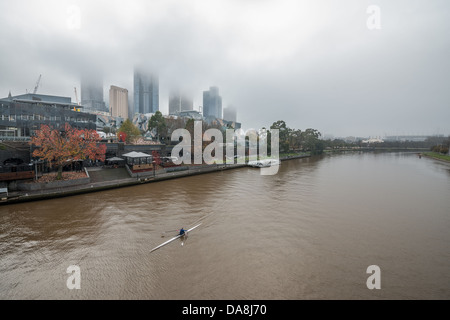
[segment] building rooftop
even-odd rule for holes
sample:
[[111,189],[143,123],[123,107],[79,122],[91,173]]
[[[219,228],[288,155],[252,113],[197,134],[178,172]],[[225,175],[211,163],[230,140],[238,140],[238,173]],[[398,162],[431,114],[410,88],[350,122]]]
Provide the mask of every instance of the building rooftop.
[[132,152],[127,153],[122,155],[122,156],[127,157],[133,158],[146,157],[151,157],[151,155],[141,152],[132,151]]
[[37,94],[29,93],[25,93],[27,94],[15,95],[17,96],[12,96],[9,94],[7,98],[3,98],[9,100],[19,99],[35,101],[46,101],[64,103],[68,103],[68,104],[72,103],[70,97],[59,96],[51,95]]
[[83,108],[83,107],[74,103],[66,103],[51,101],[39,101],[24,99],[16,99],[14,97],[11,101],[23,102],[28,103],[36,103],[50,105],[54,105],[63,106],[67,107],[67,106],[71,107],[75,107],[79,109]]

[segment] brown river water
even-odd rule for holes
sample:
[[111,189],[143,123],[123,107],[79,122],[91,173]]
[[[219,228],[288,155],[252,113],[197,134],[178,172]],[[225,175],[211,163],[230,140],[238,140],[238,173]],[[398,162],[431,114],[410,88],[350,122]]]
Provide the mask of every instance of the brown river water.
[[[11,205],[0,206],[0,299],[307,299],[450,299],[450,165],[409,153],[365,153],[327,156],[286,161],[281,164],[278,174],[271,176],[260,175],[259,169],[243,168],[69,197]],[[162,237],[164,231],[190,227],[201,222],[200,226],[184,240],[179,239],[151,253],[151,249],[172,237],[175,232],[168,232]],[[380,267],[381,289],[369,290],[366,284],[370,264]],[[66,284],[69,275],[66,271],[71,264],[80,267],[80,289],[69,290]]]

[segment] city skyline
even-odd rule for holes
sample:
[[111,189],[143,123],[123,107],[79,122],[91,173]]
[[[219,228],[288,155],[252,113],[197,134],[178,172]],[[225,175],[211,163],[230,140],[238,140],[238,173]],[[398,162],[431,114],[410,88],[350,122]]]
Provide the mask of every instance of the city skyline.
[[[115,85],[133,91],[133,65],[145,65],[159,76],[160,111],[167,114],[170,87],[189,84],[188,92],[193,92],[194,110],[202,103],[202,92],[213,84],[220,88],[224,106],[231,104],[239,105],[239,119],[246,128],[269,127],[275,119],[284,120],[291,128],[316,128],[322,133],[337,136],[373,136],[415,134],[450,134],[450,99],[447,88],[450,79],[450,67],[445,53],[449,51],[448,31],[450,27],[449,4],[439,0],[412,3],[401,0],[394,3],[385,0],[374,3],[380,10],[381,20],[380,29],[367,27],[372,15],[368,4],[352,0],[336,3],[326,0],[317,2],[295,1],[270,2],[202,1],[174,2],[136,1],[124,7],[121,1],[113,1],[108,5],[80,0],[75,3],[64,1],[44,1],[46,10],[42,10],[42,2],[0,3],[0,29],[2,57],[0,61],[0,96],[17,95],[32,90],[40,73],[43,77],[37,93],[74,97],[73,86],[79,87],[80,72],[96,69],[103,71],[103,91],[106,99],[109,85]],[[19,24],[14,17],[19,15],[23,18]]]
[[[445,136],[450,135],[450,131],[447,133],[439,127],[434,130],[401,130],[395,129],[384,131],[383,133],[373,134],[356,134],[340,135],[325,130],[320,132],[325,139],[343,138],[354,137],[359,138],[364,137],[371,138],[376,137],[401,136]],[[103,105],[106,112],[112,114],[111,103],[111,98],[110,91],[112,86],[129,92],[127,88],[122,88],[114,85],[110,85],[108,90],[106,84],[102,81],[102,91],[100,95],[99,86],[95,86],[99,81],[98,77],[95,81],[91,81],[87,82],[91,87],[87,95],[95,97],[97,106],[101,106],[100,101],[101,97],[106,97],[110,98],[107,100],[103,98]],[[190,105],[192,104],[193,108],[188,110],[195,110],[203,108],[203,100],[201,105],[196,108],[194,106],[195,104],[193,100],[186,98],[189,96],[193,96],[194,94],[188,94],[183,91],[183,94],[179,93],[179,95],[184,97],[184,102]],[[160,111],[165,115],[170,115],[170,93],[167,97],[167,108],[163,107],[155,111]],[[229,105],[222,109],[223,115],[217,118],[225,119],[225,113],[228,108],[228,112],[236,114],[237,111],[233,105]],[[128,100],[127,104],[132,103],[128,106],[131,113],[128,117],[131,119],[135,113],[135,104],[134,99],[130,101],[130,95],[128,95]],[[83,105],[83,99],[79,103],[85,107],[87,112],[92,111],[103,111],[95,108],[90,108],[91,101]],[[66,97],[70,97],[74,104],[77,98],[72,94],[67,94]],[[208,90],[201,90],[201,93],[207,92],[213,88],[218,90],[217,86],[210,86]],[[37,92],[40,94],[49,95],[53,95],[53,93],[43,92]],[[83,79],[82,77],[79,81],[81,89],[82,87]],[[31,94],[27,88],[25,93],[18,93],[21,94]],[[281,119],[286,121],[289,126],[289,120]],[[105,91],[107,91],[109,95],[104,95]],[[155,113],[153,112],[143,112],[146,113]],[[81,97],[83,97],[83,93],[81,93]],[[307,128],[299,128],[303,130]],[[133,75],[137,74],[134,71]],[[186,111],[189,109],[183,110],[180,111]],[[202,115],[204,110],[201,110]],[[159,100],[159,107],[161,104]],[[270,126],[272,122],[267,125]],[[134,95],[134,91],[132,91],[133,95]]]

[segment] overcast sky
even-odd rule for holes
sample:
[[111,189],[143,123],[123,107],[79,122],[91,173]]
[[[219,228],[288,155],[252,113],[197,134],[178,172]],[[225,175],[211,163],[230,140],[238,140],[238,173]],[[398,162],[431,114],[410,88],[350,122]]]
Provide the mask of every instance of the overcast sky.
[[[38,93],[71,96],[75,102],[74,87],[80,90],[79,75],[83,69],[96,70],[103,73],[105,97],[107,101],[109,85],[123,86],[133,93],[133,65],[142,64],[158,73],[160,80],[160,108],[163,113],[168,113],[168,93],[171,86],[180,86],[192,93],[196,110],[202,103],[202,91],[213,85],[219,87],[224,107],[232,103],[238,110],[238,119],[245,129],[267,127],[277,120],[285,120],[289,127],[299,129],[311,127],[335,136],[378,136],[404,134],[450,134],[450,1],[441,0],[404,1],[324,0],[305,1],[233,0],[156,0],[100,1],[62,0],[48,1],[0,0],[0,97],[6,97],[9,91],[14,95],[33,89],[37,78],[42,74],[41,86]],[[376,21],[373,11],[366,12],[370,4],[380,8],[380,29],[369,29]]]

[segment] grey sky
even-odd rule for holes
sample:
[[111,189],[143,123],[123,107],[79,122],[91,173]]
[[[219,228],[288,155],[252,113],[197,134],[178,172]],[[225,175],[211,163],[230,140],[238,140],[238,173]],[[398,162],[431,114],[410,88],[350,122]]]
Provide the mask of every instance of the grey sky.
[[[10,1],[0,0],[0,97],[6,96],[10,89],[13,95],[32,90],[38,77],[42,73],[40,92],[74,97],[74,85],[80,91],[79,74],[84,69],[101,70],[104,75],[105,99],[110,85],[124,86],[132,93],[133,66],[141,63],[158,72],[160,77],[160,107],[163,114],[168,112],[168,95],[171,85],[185,86],[193,95],[195,108],[202,104],[202,92],[214,84],[219,87],[224,107],[232,103],[238,110],[238,119],[246,129],[266,127],[276,120],[285,120],[289,127],[301,129],[313,127],[325,134],[340,136],[378,136],[398,134],[450,134],[450,2],[433,0],[411,1],[352,0],[288,1],[203,0],[87,1],[76,0],[34,1]],[[381,10],[381,30],[368,30],[366,23],[370,15],[366,12],[368,5],[377,5]]]

